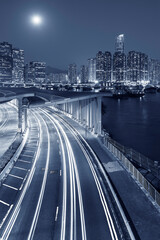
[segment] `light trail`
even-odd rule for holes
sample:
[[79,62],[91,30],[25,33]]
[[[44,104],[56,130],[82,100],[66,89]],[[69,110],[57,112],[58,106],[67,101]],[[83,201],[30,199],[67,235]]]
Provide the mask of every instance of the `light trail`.
[[[101,185],[96,172],[95,169],[93,162],[91,161],[91,157],[88,152],[85,148],[84,146],[79,139],[79,133],[68,125],[66,122],[56,115],[59,120],[72,134],[75,138],[77,142],[84,154],[87,160],[91,170],[99,195],[104,211],[108,225],[110,232],[112,240],[118,240],[118,238],[112,218],[109,210],[108,205],[105,198]],[[85,144],[88,144],[86,141]],[[93,151],[91,148],[90,149]]]
[[[92,161],[92,158],[86,148],[87,147],[94,157],[98,165],[98,166],[101,170],[111,191],[115,201],[119,210],[125,225],[131,239],[131,240],[135,240],[135,237],[133,232],[128,221],[126,216],[114,190],[109,179],[101,165],[98,158],[97,157],[93,150],[87,142],[82,136],[79,132],[63,119],[57,114],[55,114],[58,118],[59,119],[60,119],[63,124],[66,124],[66,127],[71,131],[72,131],[75,136],[84,150],[84,152],[86,152]],[[94,168],[94,162],[93,164],[91,160],[91,164],[93,165],[93,170]],[[53,106],[52,108],[54,109]]]
[[36,154],[35,159],[34,161],[25,185],[18,200],[18,201],[15,206],[12,213],[10,218],[2,234],[1,239],[3,239],[7,240],[10,235],[11,232],[17,218],[20,211],[22,202],[24,198],[28,188],[29,188],[31,181],[32,181],[35,170],[35,166],[37,161],[40,154],[40,151],[41,147],[40,147],[42,143],[42,138],[41,125],[39,119],[38,120],[38,124],[40,132],[40,135],[38,147]]
[[[77,186],[78,198],[79,202],[80,218],[81,222],[82,240],[87,240],[85,223],[84,210],[82,198],[82,195],[79,177],[77,166],[75,158],[72,147],[66,134],[60,123],[52,116],[45,111],[46,110],[41,109],[42,112],[52,121],[54,125],[58,125],[57,126],[64,138],[67,149],[68,154],[68,158],[70,179],[70,195],[71,197],[70,201],[71,206],[70,219],[70,240],[76,240],[76,193],[75,186]],[[63,233],[64,230],[63,227],[61,229],[61,236],[64,236]],[[63,209],[62,211],[62,221],[63,219]],[[61,238],[61,240],[64,239],[66,238]],[[62,222],[62,226],[63,226],[63,220]]]
[[[43,118],[42,118],[40,114],[37,115],[42,119],[42,120],[46,128],[47,132],[48,145],[47,156],[46,162],[44,175],[39,197],[36,209],[32,223],[29,234],[27,239],[30,240],[32,240],[34,236],[35,231],[37,224],[40,211],[44,195],[45,188],[47,179],[49,164],[50,156],[50,136],[47,125]],[[35,115],[37,119],[39,118]]]

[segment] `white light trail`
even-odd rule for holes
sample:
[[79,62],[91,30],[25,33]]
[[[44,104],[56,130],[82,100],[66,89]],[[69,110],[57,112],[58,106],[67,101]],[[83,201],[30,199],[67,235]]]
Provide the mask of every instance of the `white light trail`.
[[[84,153],[88,154],[89,159],[90,161],[90,154],[86,150],[85,146],[87,146],[93,155],[101,170],[104,175],[107,182],[109,186],[114,198],[117,205],[121,214],[123,220],[130,236],[132,240],[135,240],[135,238],[131,228],[127,219],[120,203],[108,178],[99,162],[99,161],[96,155],[90,146],[87,142],[80,134],[76,129],[70,126],[71,125],[67,123],[60,117],[56,114],[56,115],[61,122],[71,131],[79,143],[81,147],[82,148],[84,149]],[[93,169],[95,172],[94,165],[94,164],[91,160],[90,162],[92,166],[93,164]],[[107,208],[107,203],[105,203],[104,207],[106,206]],[[113,232],[114,233],[115,233],[115,229],[114,227]],[[81,141],[84,142],[84,146],[81,142]],[[111,222],[111,227],[112,225],[112,220]],[[111,231],[113,230],[112,229],[110,229]],[[100,184],[100,183],[101,182],[97,183]],[[108,218],[107,215],[106,218]],[[110,234],[113,235],[112,233]],[[117,240],[117,235],[116,238]],[[103,194],[103,191],[102,192]]]
[[36,116],[37,120],[39,116],[39,118],[41,118],[46,128],[47,132],[48,146],[47,153],[47,157],[46,162],[44,175],[39,197],[36,209],[32,223],[29,234],[27,239],[30,240],[32,240],[34,236],[35,231],[37,224],[40,211],[43,199],[45,189],[47,178],[49,165],[50,155],[50,136],[47,125],[43,118],[42,118],[40,114],[39,113],[37,118]]
[[[66,122],[59,117],[57,115],[57,117],[61,123],[62,123],[67,127],[74,136],[76,140],[83,152],[87,160],[91,170],[93,177],[95,181],[96,185],[99,195],[104,211],[108,225],[112,239],[114,240],[118,240],[117,234],[115,229],[111,215],[109,210],[108,205],[105,198],[101,185],[94,167],[93,163],[90,159],[90,157],[84,146],[82,144],[78,137],[79,135],[78,131],[77,131],[69,126]],[[87,145],[88,148],[88,146],[90,147],[87,142],[84,140]],[[93,154],[94,153],[92,149],[90,148]],[[95,157],[95,154],[94,155]]]
[[25,185],[22,191],[19,199],[17,203],[9,220],[2,235],[1,239],[3,239],[7,240],[10,235],[11,232],[17,218],[20,210],[21,209],[21,205],[26,193],[27,189],[28,189],[33,177],[35,170],[35,166],[39,156],[40,152],[40,148],[42,141],[40,122],[38,118],[38,124],[40,131],[40,135],[38,147],[35,158],[27,180]]
[[[82,195],[79,177],[77,166],[75,158],[72,147],[66,134],[64,130],[58,120],[57,120],[52,116],[49,114],[44,110],[42,110],[45,115],[52,121],[55,126],[55,123],[58,127],[65,141],[66,146],[68,153],[69,166],[70,182],[70,195],[71,197],[70,201],[71,206],[70,219],[70,239],[76,240],[76,194],[75,187],[77,183],[77,188],[79,204],[80,212],[81,227],[82,233],[82,240],[87,240],[85,223],[84,210],[82,198]],[[61,233],[61,237],[64,229],[62,228]],[[63,216],[63,208],[62,210],[62,218]],[[61,238],[61,240],[65,240],[65,238]],[[63,226],[63,222],[62,220],[62,224]]]

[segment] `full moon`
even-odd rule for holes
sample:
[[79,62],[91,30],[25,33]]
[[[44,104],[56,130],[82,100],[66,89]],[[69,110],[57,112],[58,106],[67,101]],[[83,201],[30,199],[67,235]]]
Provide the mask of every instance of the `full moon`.
[[37,25],[41,25],[42,21],[42,17],[39,15],[35,15],[33,16],[32,16],[31,20],[32,24]]

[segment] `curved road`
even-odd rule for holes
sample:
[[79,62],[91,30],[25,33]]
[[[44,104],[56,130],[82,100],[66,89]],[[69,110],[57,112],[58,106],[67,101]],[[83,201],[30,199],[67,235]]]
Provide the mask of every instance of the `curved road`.
[[29,239],[35,239],[76,240],[85,239],[98,240],[110,239],[115,240],[124,238],[130,239],[128,235],[122,231],[120,222],[118,223],[115,213],[111,206],[110,200],[107,196],[105,185],[96,163],[97,159],[93,151],[81,137],[76,130],[50,109],[38,109],[31,112],[30,117],[30,128],[29,137],[25,146],[21,154],[10,173],[3,184],[0,188],[0,227],[1,239]]

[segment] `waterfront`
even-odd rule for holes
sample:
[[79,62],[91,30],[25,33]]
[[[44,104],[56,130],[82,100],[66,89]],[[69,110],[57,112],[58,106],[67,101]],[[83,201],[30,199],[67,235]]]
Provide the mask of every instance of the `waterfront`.
[[108,98],[104,98],[103,101],[105,108],[105,112],[103,116],[103,120],[102,123],[104,128],[110,133],[112,138],[124,145],[128,147],[131,147],[146,156],[156,161],[160,161],[160,92],[155,94],[147,94],[141,98],[132,98],[117,100],[119,99]]

